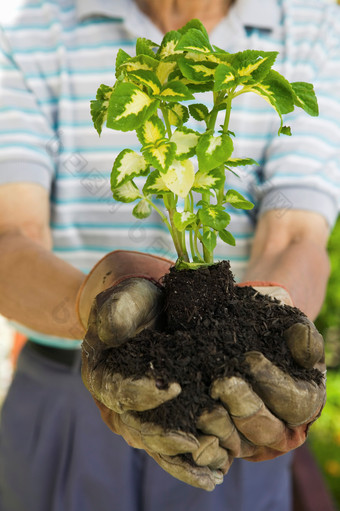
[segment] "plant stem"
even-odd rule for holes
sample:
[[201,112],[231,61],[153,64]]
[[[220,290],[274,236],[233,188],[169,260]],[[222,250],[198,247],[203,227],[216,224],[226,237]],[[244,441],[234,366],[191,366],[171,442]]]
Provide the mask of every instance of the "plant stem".
[[164,119],[168,136],[169,140],[170,139],[172,135],[171,126],[170,124],[167,110],[162,106],[160,106],[161,111]]

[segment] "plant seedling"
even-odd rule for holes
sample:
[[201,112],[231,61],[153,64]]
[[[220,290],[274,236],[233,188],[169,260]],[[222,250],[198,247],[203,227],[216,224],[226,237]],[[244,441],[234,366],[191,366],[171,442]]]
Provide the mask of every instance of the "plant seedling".
[[[141,147],[139,152],[126,148],[115,159],[111,176],[111,184],[114,200],[124,202],[137,202],[132,214],[139,219],[149,217],[153,207],[159,214],[170,232],[178,256],[176,269],[195,268],[213,263],[213,255],[218,236],[225,243],[235,246],[235,240],[228,228],[230,216],[225,209],[226,204],[242,209],[251,209],[254,205],[234,189],[226,189],[226,174],[240,166],[257,164],[252,158],[232,158],[234,133],[228,130],[233,100],[242,94],[254,93],[262,97],[278,114],[280,120],[278,135],[291,135],[290,127],[284,125],[282,116],[299,107],[312,116],[318,116],[318,106],[312,84],[304,82],[289,82],[273,68],[278,52],[247,50],[232,54],[211,44],[206,30],[199,20],[193,19],[180,30],[166,33],[160,45],[144,38],[137,39],[135,57],[119,49],[116,60],[116,80],[113,86],[103,85],[98,88],[96,99],[91,102],[91,113],[95,128],[101,134],[103,124],[114,130],[129,131],[135,130]],[[195,101],[195,92],[213,95],[213,105],[210,111],[205,104]],[[204,127],[201,133],[185,126],[191,116]],[[140,189],[134,180],[139,176],[146,177],[144,186]],[[224,123],[216,128],[218,112],[224,112]],[[165,210],[159,207],[159,200],[163,201]],[[195,171],[195,159],[199,165]],[[199,200],[195,202],[198,193]]]

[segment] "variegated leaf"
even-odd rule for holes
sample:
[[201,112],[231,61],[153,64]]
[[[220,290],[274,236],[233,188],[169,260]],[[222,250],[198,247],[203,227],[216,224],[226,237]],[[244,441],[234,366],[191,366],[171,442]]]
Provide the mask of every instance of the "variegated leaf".
[[99,135],[101,135],[103,125],[106,121],[109,103],[109,100],[113,91],[113,88],[103,84],[97,89],[96,100],[91,100],[91,113],[93,124]]
[[139,219],[143,219],[149,217],[152,211],[152,209],[150,203],[144,199],[141,199],[134,208],[133,211],[133,215]]
[[170,165],[173,161],[175,156],[176,150],[176,145],[172,142],[163,139],[155,144],[146,146],[142,148],[144,157],[148,163],[152,165],[158,170],[163,173],[167,172]]
[[233,150],[233,143],[231,137],[225,134],[219,136],[215,136],[207,131],[200,137],[197,145],[196,152],[198,158],[199,168],[200,171],[208,171],[219,166],[228,160]]
[[191,115],[195,120],[200,121],[206,121],[209,115],[209,111],[206,105],[194,103],[194,104],[189,105],[189,111]]
[[226,194],[224,201],[224,203],[228,203],[234,207],[234,208],[248,210],[252,209],[255,205],[253,203],[249,201],[241,194],[235,190],[231,189],[229,189]]
[[191,212],[185,211],[183,212],[175,212],[174,216],[173,217],[174,224],[177,230],[181,232],[185,230],[188,227],[196,222],[196,214]]
[[122,185],[113,189],[112,190],[113,194],[113,198],[117,201],[127,203],[132,202],[141,197],[140,191],[133,181],[128,181]]
[[121,73],[121,71],[119,71],[120,66],[132,58],[128,53],[121,49],[119,49],[117,53],[117,55],[115,63],[116,73],[116,77],[118,77]]
[[238,85],[240,81],[235,70],[231,65],[223,63],[218,65],[215,72],[215,76],[214,91],[230,89]]
[[195,149],[199,136],[196,132],[187,128],[183,127],[177,129],[173,134],[170,140],[176,144],[176,159],[180,160],[187,159],[195,155]]
[[161,84],[156,75],[153,71],[145,70],[138,70],[129,72],[129,78],[130,80],[134,78],[139,84],[144,85],[150,90],[152,94],[159,94],[161,91]]
[[143,146],[151,144],[152,145],[159,141],[164,139],[165,135],[165,128],[163,123],[161,119],[155,115],[151,117],[146,121],[139,128],[135,129],[139,140]]
[[156,72],[157,77],[162,85],[168,81],[169,77],[169,76],[174,70],[176,66],[176,62],[167,61],[169,62],[160,61],[158,66]]
[[116,158],[114,163],[111,175],[111,189],[115,188],[130,180],[134,177],[141,175],[145,175],[148,171],[148,165],[143,156],[137,153],[130,149],[123,149]]
[[193,184],[194,180],[194,168],[193,163],[189,160],[177,161],[179,160],[174,160],[170,166],[167,172],[163,176],[164,182],[169,189],[175,194],[184,199],[188,194]]
[[165,193],[170,193],[170,191],[166,185],[163,179],[164,176],[157,170],[155,170],[148,175],[146,182],[143,188],[143,193],[146,195],[162,195]]
[[254,81],[258,82],[263,80],[266,76],[275,62],[278,52],[269,52],[253,50],[244,50],[246,51],[239,52],[232,56],[232,65],[235,69],[238,75],[244,83]]
[[202,193],[215,189],[220,189],[224,182],[225,178],[224,171],[223,175],[219,169],[215,169],[206,172],[202,171],[196,172],[195,176],[195,180],[192,189],[197,192]]
[[230,215],[226,212],[222,206],[217,205],[213,205],[209,204],[211,205],[204,206],[200,209],[198,211],[199,218],[204,226],[208,226],[215,230],[219,231],[224,229],[229,224],[230,220]]
[[132,71],[143,70],[156,71],[158,64],[158,60],[154,57],[147,55],[140,55],[131,58],[125,61],[121,64],[119,69],[127,74]]
[[200,60],[196,61],[192,59],[182,57],[178,60],[178,64],[183,76],[192,82],[208,82],[213,80],[216,67],[216,64],[206,61],[202,61]]
[[183,52],[180,50],[176,50],[176,47],[179,41],[181,36],[179,32],[175,31],[171,31],[166,33],[163,39],[160,47],[158,51],[157,56],[163,60],[168,57],[172,57],[177,54],[181,54]]
[[183,105],[179,103],[173,103],[169,106],[165,106],[168,114],[168,118],[170,125],[178,127],[180,127],[188,121],[189,117],[188,108]]
[[161,92],[155,96],[163,101],[172,102],[183,101],[194,99],[194,97],[187,87],[181,82],[177,80],[175,80],[166,83],[162,88]]
[[131,83],[122,83],[118,82],[115,86],[110,98],[107,119],[107,127],[114,129],[124,131],[134,130],[155,112],[158,106],[158,101],[151,98],[141,90],[138,86]]

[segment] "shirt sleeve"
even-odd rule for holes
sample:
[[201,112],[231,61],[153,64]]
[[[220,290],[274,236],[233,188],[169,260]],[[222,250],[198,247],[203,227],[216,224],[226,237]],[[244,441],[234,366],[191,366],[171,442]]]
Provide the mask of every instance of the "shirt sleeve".
[[56,135],[46,114],[39,103],[38,99],[31,90],[24,75],[12,52],[4,30],[0,28],[0,184],[16,182],[27,182],[41,184],[44,188],[49,189],[55,172],[55,153],[54,146],[57,140]]
[[285,210],[290,209],[301,209],[319,213],[325,217],[329,225],[333,226],[337,217],[340,200],[340,20],[340,7],[331,7],[323,16],[313,35],[312,42],[307,45],[305,40],[301,40],[286,58],[290,60],[291,70],[288,77],[289,81],[307,81],[313,83],[319,106],[319,117],[311,117],[299,108],[292,113],[284,117],[284,123],[292,127],[292,136],[273,136],[267,147],[263,172],[263,182],[258,189],[258,198],[260,202],[259,213],[275,209]]

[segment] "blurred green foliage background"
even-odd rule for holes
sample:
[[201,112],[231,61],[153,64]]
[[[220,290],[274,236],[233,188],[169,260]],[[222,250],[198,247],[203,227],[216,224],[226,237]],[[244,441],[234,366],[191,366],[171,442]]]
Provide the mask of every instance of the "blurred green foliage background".
[[340,217],[330,237],[329,246],[329,253],[331,264],[331,273],[327,289],[326,298],[322,309],[316,321],[316,326],[324,337],[326,349],[327,379],[327,402],[321,416],[310,429],[309,444],[315,456],[327,483],[340,510]]

